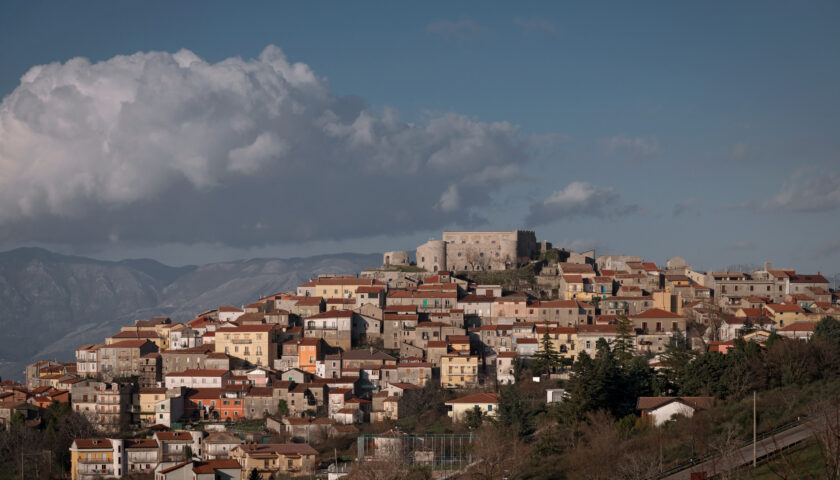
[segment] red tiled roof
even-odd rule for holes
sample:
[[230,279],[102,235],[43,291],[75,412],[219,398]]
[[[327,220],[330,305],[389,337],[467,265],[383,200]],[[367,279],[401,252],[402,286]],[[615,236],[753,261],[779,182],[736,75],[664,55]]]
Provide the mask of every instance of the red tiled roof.
[[499,395],[495,393],[477,393],[455,399],[445,402],[447,404],[453,404],[464,403],[469,404],[486,403],[490,403],[497,404],[499,401]]

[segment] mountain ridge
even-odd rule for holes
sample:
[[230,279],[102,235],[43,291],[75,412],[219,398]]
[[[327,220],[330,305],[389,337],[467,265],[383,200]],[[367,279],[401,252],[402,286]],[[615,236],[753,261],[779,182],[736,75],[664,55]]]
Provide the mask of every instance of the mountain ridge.
[[62,254],[38,247],[22,247],[0,253],[0,328],[4,333],[0,338],[0,378],[21,378],[23,366],[37,359],[73,360],[74,349],[85,343],[102,342],[105,336],[118,332],[121,326],[130,324],[136,319],[165,315],[176,321],[187,320],[199,312],[225,304],[239,305],[250,303],[260,296],[287,290],[319,274],[326,273],[355,274],[364,269],[380,265],[382,255],[346,253],[287,258],[258,258],[173,267],[151,259],[101,260],[80,256]]

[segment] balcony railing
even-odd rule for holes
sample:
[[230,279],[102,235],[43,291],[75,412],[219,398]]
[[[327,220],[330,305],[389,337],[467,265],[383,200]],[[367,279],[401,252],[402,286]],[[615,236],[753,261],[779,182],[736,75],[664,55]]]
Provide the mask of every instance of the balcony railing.
[[251,344],[252,342],[252,340],[248,339],[235,339],[231,340],[231,343],[238,344]]

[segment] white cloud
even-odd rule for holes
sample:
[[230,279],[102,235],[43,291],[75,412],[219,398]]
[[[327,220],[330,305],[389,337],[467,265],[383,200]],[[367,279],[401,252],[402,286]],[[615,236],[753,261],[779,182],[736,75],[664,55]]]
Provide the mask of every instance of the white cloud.
[[840,175],[833,172],[801,170],[797,172],[782,185],[778,193],[762,204],[762,208],[768,210],[781,210],[795,212],[822,212],[834,210],[840,208]]
[[639,207],[635,205],[626,205],[621,203],[619,194],[611,187],[600,187],[584,181],[574,181],[561,190],[554,191],[551,195],[541,202],[531,205],[530,212],[526,224],[535,225],[549,223],[556,220],[584,217],[609,218],[617,216],[634,214],[640,211]]
[[653,136],[649,137],[631,137],[624,134],[620,134],[602,141],[608,153],[615,155],[626,155],[635,160],[639,160],[657,156],[662,152],[657,138]]
[[305,64],[289,62],[280,48],[269,46],[255,59],[232,58],[209,64],[191,52],[142,52],[94,63],[82,58],[33,67],[23,77],[19,86],[0,103],[0,241],[94,242],[117,238],[122,242],[201,242],[245,246],[304,239],[355,238],[375,234],[408,232],[479,220],[475,210],[490,204],[490,196],[504,184],[518,179],[533,147],[531,140],[508,122],[489,123],[453,113],[430,115],[415,123],[403,122],[393,109],[372,107],[359,97],[335,97],[326,81]]
[[460,198],[457,187],[458,186],[450,185],[450,187],[444,192],[442,194],[439,201],[436,205],[436,207],[443,211],[448,213],[456,211],[460,206]]

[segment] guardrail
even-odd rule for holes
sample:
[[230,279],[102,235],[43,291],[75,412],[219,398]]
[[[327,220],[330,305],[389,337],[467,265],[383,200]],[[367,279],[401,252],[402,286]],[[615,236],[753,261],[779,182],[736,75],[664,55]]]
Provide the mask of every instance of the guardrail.
[[[688,461],[658,473],[648,478],[647,480],[657,480],[690,468],[698,464],[706,461],[719,455],[716,453],[710,453],[703,456],[694,458]],[[807,416],[802,416],[796,420],[757,435],[756,442],[757,443],[776,434],[802,424],[807,420]],[[752,445],[753,442],[750,440],[734,448],[741,448]],[[794,444],[801,443],[796,441]],[[765,456],[771,455],[767,453]]]

